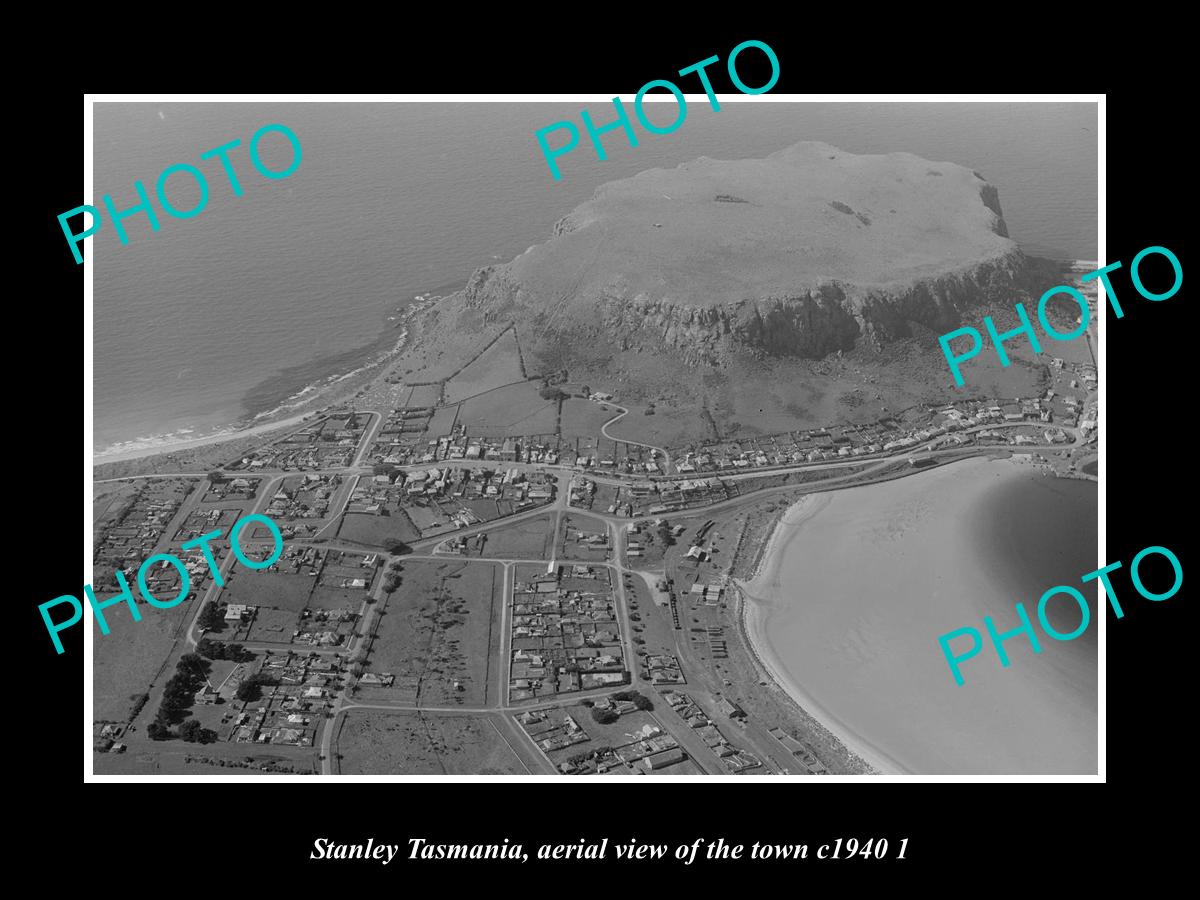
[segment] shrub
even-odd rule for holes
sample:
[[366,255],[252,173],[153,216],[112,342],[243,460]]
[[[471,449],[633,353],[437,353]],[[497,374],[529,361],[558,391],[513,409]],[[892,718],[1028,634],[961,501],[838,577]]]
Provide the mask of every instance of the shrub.
[[205,606],[198,618],[197,624],[204,630],[221,630],[224,626],[224,614],[215,602],[209,601]]
[[144,693],[135,698],[134,702],[129,715],[129,721],[132,722],[148,702],[150,694]]
[[599,724],[604,725],[610,724],[615,722],[619,719],[619,715],[615,712],[609,709],[601,709],[597,707],[593,707],[591,711],[592,718]]

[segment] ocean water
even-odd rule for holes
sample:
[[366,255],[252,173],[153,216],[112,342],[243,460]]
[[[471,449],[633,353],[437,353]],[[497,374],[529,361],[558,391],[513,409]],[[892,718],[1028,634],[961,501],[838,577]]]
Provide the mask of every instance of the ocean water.
[[[977,564],[998,584],[1006,586],[1014,603],[1020,600],[1032,618],[1036,616],[1037,603],[1045,591],[1056,585],[1068,585],[1078,588],[1088,600],[1092,625],[1078,638],[1064,645],[1064,651],[1095,661],[1098,630],[1095,585],[1083,586],[1079,578],[1104,564],[1097,561],[1098,488],[1094,482],[1034,476],[1003,481],[985,494],[964,523],[974,534],[975,544],[984,550],[977,557]],[[1056,631],[1069,634],[1079,626],[1082,617],[1078,605],[1070,597],[1062,594],[1047,603],[1047,618]]]
[[[667,137],[639,133],[639,147],[630,147],[617,132],[605,137],[609,160],[600,162],[586,143],[559,159],[563,180],[553,181],[532,134],[587,107],[599,124],[610,120],[605,104],[151,103],[96,104],[94,116],[94,199],[110,193],[118,210],[135,205],[135,179],[152,192],[159,173],[174,162],[196,164],[209,175],[209,206],[192,220],[163,218],[156,233],[141,214],[126,220],[130,243],[121,247],[110,222],[87,244],[94,257],[94,438],[96,451],[193,437],[262,415],[394,346],[398,335],[390,318],[418,293],[454,290],[482,265],[507,260],[548,237],[553,224],[604,182],[656,166],[671,167],[699,156],[736,158],[764,156],[798,140],[821,140],[858,153],[905,151],[974,168],[997,186],[1011,236],[1033,252],[1094,260],[1097,240],[1096,109],[1088,104],[854,104],[724,103],[718,113],[702,102],[690,104],[684,125]],[[303,163],[287,180],[265,180],[253,170],[246,155],[249,138],[261,125],[279,122],[293,129],[303,145]],[[237,138],[243,145],[230,153],[245,193],[235,198],[215,161],[201,163],[199,153]],[[168,191],[174,205],[187,209],[199,196],[188,175],[175,175]],[[262,144],[267,165],[281,169],[290,158],[284,138],[273,134]]]
[[[772,569],[750,591],[764,602],[762,640],[784,679],[805,705],[879,766],[919,774],[1095,774],[1097,762],[1097,617],[1094,585],[1084,589],[1078,579],[1097,567],[1097,485],[1047,477],[1032,466],[974,458],[891,482],[813,496],[800,509],[801,521],[784,531]],[[1082,636],[1070,642],[1052,641],[1036,624],[1038,599],[1056,585],[1076,585],[1091,602],[1091,624]],[[963,685],[957,685],[938,642],[939,636],[969,626],[982,634],[982,651],[961,663]],[[1016,635],[1004,643],[1011,665],[1003,668],[984,630],[983,616],[991,616],[1001,634],[1020,625],[1014,607],[1019,600],[1035,623],[1041,652],[1035,653],[1027,636]],[[1074,630],[1081,620],[1077,605],[1061,596],[1049,605],[1050,622],[1063,634]],[[951,642],[952,653],[965,654],[972,640],[962,635]]]

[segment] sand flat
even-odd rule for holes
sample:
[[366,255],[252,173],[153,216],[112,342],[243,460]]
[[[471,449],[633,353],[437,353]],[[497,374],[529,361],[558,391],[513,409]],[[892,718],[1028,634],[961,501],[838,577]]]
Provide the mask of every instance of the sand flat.
[[[1037,470],[1008,461],[973,459],[893,482],[809,497],[788,512],[777,531],[758,577],[747,584],[746,629],[764,663],[794,698],[880,771],[928,774],[1091,774],[1097,771],[1097,664],[1095,640],[1055,642],[1040,634],[1042,653],[1036,656],[1024,636],[1006,642],[1012,666],[1002,669],[989,641],[978,656],[963,664],[965,684],[957,687],[937,642],[937,636],[963,626],[982,628],[982,615],[991,614],[1002,632],[1017,625],[1014,603],[1019,599],[1034,616],[1038,597],[1020,597],[995,574],[994,559],[968,523],[992,491],[1003,490],[1006,482],[1043,478]],[[1063,572],[1046,586],[1077,581],[1090,567]]]

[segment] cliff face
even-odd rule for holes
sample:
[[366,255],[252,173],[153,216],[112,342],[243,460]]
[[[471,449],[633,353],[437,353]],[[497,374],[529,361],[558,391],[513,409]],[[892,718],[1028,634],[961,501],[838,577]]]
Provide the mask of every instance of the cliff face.
[[515,319],[543,341],[605,343],[620,351],[632,346],[658,348],[687,365],[721,364],[737,353],[813,359],[866,342],[874,347],[910,335],[914,322],[939,332],[953,328],[965,307],[1011,299],[1023,286],[1028,262],[1008,237],[996,189],[970,170],[909,155],[855,156],[824,144],[805,143],[760,160],[721,162],[703,159],[672,170],[655,170],[599,188],[594,198],[557,222],[552,239],[507,264],[479,269],[466,286],[464,300],[491,321]]

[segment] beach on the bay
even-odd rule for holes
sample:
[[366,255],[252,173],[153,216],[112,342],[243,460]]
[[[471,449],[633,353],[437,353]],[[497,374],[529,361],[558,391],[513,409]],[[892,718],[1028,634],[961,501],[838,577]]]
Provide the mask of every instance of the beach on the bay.
[[[1081,575],[1096,568],[1096,485],[1051,477],[1038,467],[1013,460],[971,459],[891,482],[808,496],[789,509],[776,528],[754,579],[744,584],[746,635],[771,676],[802,706],[880,772],[926,774],[1090,774],[1097,769],[1097,635],[1095,590],[1083,589],[1091,604],[1092,623],[1082,637],[1070,642],[1054,641],[1038,630],[1042,653],[1036,655],[1024,635],[1005,642],[1012,664],[1003,669],[985,634],[983,652],[963,664],[964,685],[956,684],[938,643],[938,636],[964,626],[983,629],[982,616],[991,615],[1001,633],[1018,626],[1014,603],[1021,600],[1033,618],[1041,592],[1057,584],[1078,584]],[[1068,600],[1051,608],[1051,623],[1066,633],[1079,623],[1079,609]]]

